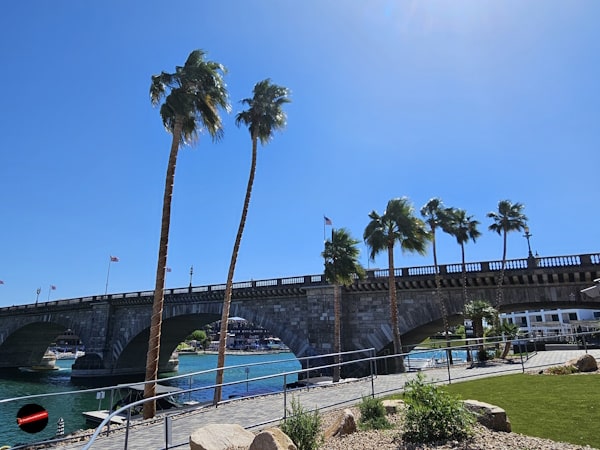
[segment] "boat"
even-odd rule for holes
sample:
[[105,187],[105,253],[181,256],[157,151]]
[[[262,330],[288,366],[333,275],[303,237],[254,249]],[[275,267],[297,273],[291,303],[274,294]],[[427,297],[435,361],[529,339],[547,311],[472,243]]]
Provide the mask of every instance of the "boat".
[[80,357],[85,355],[84,351],[77,350],[74,352],[68,351],[56,352],[57,359],[62,360],[73,360]]
[[39,364],[23,367],[19,367],[19,370],[23,372],[45,372],[59,370],[60,368],[56,366],[56,361],[57,359],[56,354],[50,351],[46,351]]
[[277,350],[283,352],[289,352],[290,350],[279,338],[275,337],[268,337],[262,341],[263,346],[268,350]]
[[[105,410],[87,411],[82,413],[88,425],[97,426],[114,411],[126,405],[144,399],[144,383],[137,384],[128,384],[118,385],[119,391],[119,398],[113,406],[111,410]],[[178,409],[198,405],[199,403],[195,401],[189,401],[181,402],[176,399],[177,395],[183,391],[180,388],[162,385],[157,383],[155,391],[156,395],[171,394],[156,400],[156,410],[160,411],[174,409]],[[113,416],[109,421],[113,424],[124,424],[127,420],[127,415],[124,413]],[[140,404],[132,408],[131,413],[131,417],[135,419],[141,417],[142,405]]]

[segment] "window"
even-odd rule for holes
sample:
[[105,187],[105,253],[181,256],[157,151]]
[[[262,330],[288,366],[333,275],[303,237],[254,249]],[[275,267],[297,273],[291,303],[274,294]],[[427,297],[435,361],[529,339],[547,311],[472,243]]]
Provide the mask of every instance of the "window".
[[577,320],[577,313],[569,313],[568,316],[569,316],[569,320]]
[[558,314],[552,314],[551,317],[553,319],[550,319],[554,322],[555,321],[559,321],[559,319]]
[[522,325],[526,325],[527,324],[527,320],[526,317],[521,317],[520,320],[521,318],[521,323]]
[[542,316],[540,315],[536,315],[535,317],[535,321],[538,322],[542,322]]

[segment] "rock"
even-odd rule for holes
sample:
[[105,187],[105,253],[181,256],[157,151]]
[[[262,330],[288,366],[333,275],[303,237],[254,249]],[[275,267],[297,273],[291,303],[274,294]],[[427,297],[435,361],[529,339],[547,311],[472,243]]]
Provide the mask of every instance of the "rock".
[[593,372],[598,370],[597,360],[590,354],[584,354],[578,358],[570,360],[565,363],[566,366],[574,366],[581,372]]
[[382,403],[386,411],[386,414],[389,415],[396,414],[404,409],[405,405],[403,401],[398,399],[394,400],[383,400]]
[[297,450],[296,446],[290,438],[279,428],[271,428],[263,431],[256,435],[248,450]]
[[337,419],[330,427],[328,427],[324,434],[326,439],[337,436],[339,437],[353,433],[357,430],[355,418],[351,410],[346,408],[341,415]]
[[245,430],[242,426],[235,424],[209,424],[198,429],[193,432],[189,440],[190,446],[190,450],[224,450],[232,448],[248,448],[252,443],[255,436],[252,432]]
[[493,430],[498,431],[511,432],[511,425],[505,411],[500,407],[483,402],[472,400],[464,400],[463,402],[466,409],[476,414],[477,421],[487,428]]

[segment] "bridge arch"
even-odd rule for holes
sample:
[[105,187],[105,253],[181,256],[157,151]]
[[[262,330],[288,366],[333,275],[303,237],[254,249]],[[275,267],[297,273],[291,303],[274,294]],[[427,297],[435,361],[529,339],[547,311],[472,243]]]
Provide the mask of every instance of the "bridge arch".
[[[62,325],[58,332],[69,328],[77,332],[86,346],[86,352],[96,356],[104,371],[132,369],[130,359],[142,360],[147,352],[145,348],[152,306],[153,291],[144,291],[54,301],[0,308],[0,367],[14,366],[22,362],[7,350],[15,342],[7,338],[24,326],[36,323],[52,323]],[[333,290],[321,274],[297,277],[239,282],[234,283],[231,315],[243,317],[273,332],[299,357],[330,353],[333,349]],[[600,299],[581,296],[581,290],[589,287],[600,275],[600,253],[584,255],[522,259],[507,261],[503,286],[504,298],[501,312],[527,309],[600,307]],[[365,280],[357,282],[343,290],[342,309],[343,350],[351,350],[368,348],[383,349],[391,342],[387,270],[369,270]],[[220,319],[225,285],[180,288],[165,291],[163,342],[160,358],[162,364],[186,332],[188,320],[195,321],[189,330]],[[434,269],[429,267],[396,268],[400,330],[405,344],[412,344],[420,334],[440,321],[440,306],[435,294]],[[466,280],[470,297],[494,301],[497,277],[501,266],[499,261],[468,263]],[[461,264],[440,265],[443,296],[449,313],[460,321],[459,313],[463,309]],[[39,328],[42,337],[44,327],[52,329],[51,324]]]

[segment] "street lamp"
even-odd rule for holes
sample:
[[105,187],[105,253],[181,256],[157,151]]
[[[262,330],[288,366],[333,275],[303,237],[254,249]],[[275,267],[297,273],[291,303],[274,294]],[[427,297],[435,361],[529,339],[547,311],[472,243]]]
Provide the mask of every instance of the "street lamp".
[[190,276],[189,289],[191,292],[192,286],[193,269],[193,264],[190,268],[190,273],[189,271]]
[[528,226],[525,226],[524,229],[525,232],[524,237],[526,238],[528,246],[528,256],[529,258],[533,258],[533,256],[530,245],[530,239],[532,236],[532,234],[530,234],[530,231]]
[[39,296],[41,292],[41,288],[37,288],[36,293],[36,305],[38,304]]

